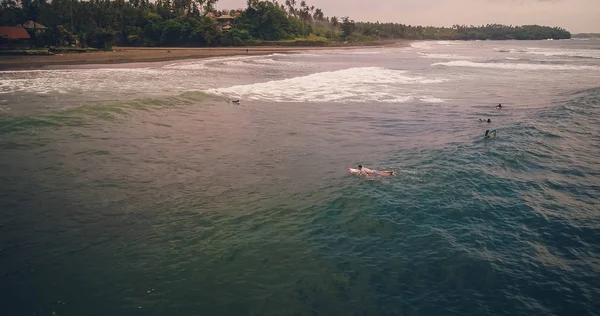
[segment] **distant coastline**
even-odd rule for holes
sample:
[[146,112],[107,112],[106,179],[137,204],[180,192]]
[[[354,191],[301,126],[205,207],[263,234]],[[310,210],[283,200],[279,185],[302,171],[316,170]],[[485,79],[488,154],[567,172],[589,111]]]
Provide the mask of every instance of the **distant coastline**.
[[46,1],[33,1],[25,8],[12,2],[0,8],[0,52],[3,57],[9,55],[48,55],[65,52],[87,53],[97,50],[113,51],[113,47],[183,47],[187,48],[206,47],[287,46],[311,46],[320,47],[369,44],[389,40],[538,40],[571,38],[571,34],[562,28],[536,25],[513,26],[492,24],[478,26],[456,25],[450,27],[416,26],[398,23],[360,22],[346,17],[326,16],[322,10],[303,1],[287,0],[283,3],[261,0],[249,0],[245,9],[215,10],[216,0],[202,2],[190,1],[151,1],[143,0],[121,1],[117,0],[95,1],[74,0],[67,6],[59,6]]
[[571,36],[574,38],[600,38],[600,33],[578,33]]

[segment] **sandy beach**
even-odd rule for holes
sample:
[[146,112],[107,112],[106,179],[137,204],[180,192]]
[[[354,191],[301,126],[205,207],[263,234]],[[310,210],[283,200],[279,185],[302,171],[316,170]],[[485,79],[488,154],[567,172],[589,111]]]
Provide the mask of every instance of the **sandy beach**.
[[406,46],[410,41],[393,41],[395,42],[383,45],[332,47],[279,47],[274,46],[262,47],[242,47],[178,48],[118,47],[109,52],[104,51],[89,53],[81,53],[59,54],[51,56],[3,56],[0,62],[0,70],[37,69],[57,68],[62,66],[75,65],[108,64],[137,63],[158,62],[185,59],[194,59],[223,56],[244,55],[262,55],[276,53],[291,53],[310,50],[358,49],[363,48],[386,47],[399,47]]

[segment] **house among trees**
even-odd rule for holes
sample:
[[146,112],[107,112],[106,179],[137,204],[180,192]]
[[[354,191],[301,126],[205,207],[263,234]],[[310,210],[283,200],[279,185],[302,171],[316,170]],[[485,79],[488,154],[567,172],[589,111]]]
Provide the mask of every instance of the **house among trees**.
[[236,18],[228,14],[224,14],[217,17],[217,19],[218,21],[223,23],[230,22],[234,21],[235,19]]
[[30,36],[24,27],[20,27],[0,26],[0,49],[26,49],[30,47]]
[[40,30],[42,31],[46,29],[47,27],[39,23],[30,20],[23,24],[17,24],[16,27],[22,27],[28,30],[33,30],[37,31]]
[[221,15],[216,18],[219,23],[219,26],[222,31],[226,31],[231,29],[235,23],[236,17],[232,16],[228,14],[225,14]]
[[37,43],[38,45],[41,38],[42,38],[44,33],[47,29],[47,27],[39,23],[30,20],[22,24],[17,24],[16,27],[20,27],[25,28],[32,38],[31,41],[32,46],[36,46]]
[[[239,12],[234,13],[237,15],[233,16],[231,15],[226,13],[226,11],[222,11],[222,12],[217,11],[215,12],[210,12],[206,14],[205,13],[205,17],[214,19],[218,22],[218,26],[217,27],[219,31],[225,31],[229,30],[233,27],[235,20],[241,15],[237,13]],[[231,13],[235,12],[232,9]]]

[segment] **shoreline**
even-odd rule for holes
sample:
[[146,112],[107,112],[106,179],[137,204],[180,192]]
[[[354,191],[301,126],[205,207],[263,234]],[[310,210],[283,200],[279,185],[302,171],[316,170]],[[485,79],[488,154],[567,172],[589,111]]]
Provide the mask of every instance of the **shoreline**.
[[251,56],[266,55],[276,53],[298,53],[303,51],[326,50],[340,50],[393,47],[406,47],[412,41],[406,40],[402,40],[389,43],[379,43],[371,45],[356,45],[323,47],[307,46],[290,47],[274,46],[223,47],[216,48],[212,47],[193,48],[179,47],[166,48],[146,47],[117,47],[109,52],[72,53],[47,56],[3,56],[0,62],[0,71],[21,70],[36,70],[70,68],[68,66],[118,65],[136,63],[149,63],[193,59],[246,55]]

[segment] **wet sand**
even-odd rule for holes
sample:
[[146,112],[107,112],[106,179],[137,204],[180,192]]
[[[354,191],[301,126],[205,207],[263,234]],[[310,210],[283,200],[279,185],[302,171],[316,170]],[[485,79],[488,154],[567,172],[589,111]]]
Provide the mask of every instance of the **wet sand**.
[[410,41],[393,41],[395,42],[382,45],[356,46],[330,47],[258,47],[182,48],[140,48],[120,47],[108,52],[104,51],[88,53],[79,53],[59,54],[51,56],[3,56],[0,60],[0,70],[33,69],[44,69],[70,65],[111,64],[156,62],[177,60],[184,59],[194,59],[223,56],[244,55],[262,55],[276,53],[290,53],[311,50],[354,49],[369,47],[399,47],[406,46]]

